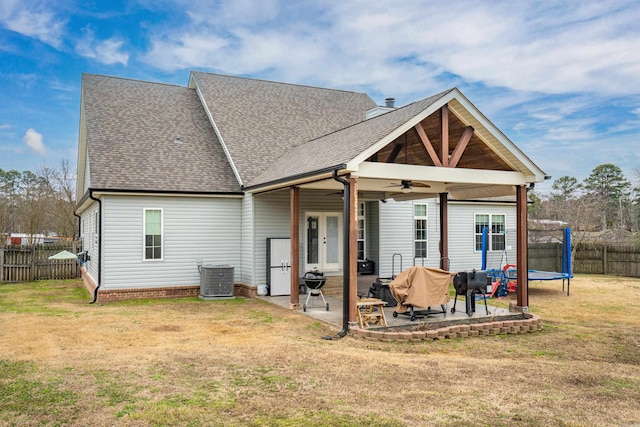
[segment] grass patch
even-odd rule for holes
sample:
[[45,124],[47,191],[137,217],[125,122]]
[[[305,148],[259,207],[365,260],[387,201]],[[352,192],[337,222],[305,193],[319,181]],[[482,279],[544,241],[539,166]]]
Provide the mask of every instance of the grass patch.
[[4,311],[8,312],[19,313],[37,314],[55,316],[70,314],[70,310],[61,306],[68,304],[80,304],[88,302],[88,295],[84,287],[81,282],[69,280],[53,281],[46,280],[41,281],[13,284],[0,284],[0,312]]
[[[628,302],[637,300],[640,280],[615,281],[599,276],[573,278],[570,298],[555,283],[530,288],[530,311],[543,317],[544,330],[530,334],[493,336],[403,343],[347,338],[327,342],[320,337],[335,334],[338,329],[290,310],[252,299],[204,301],[197,298],[129,301],[100,306],[86,304],[91,299],[80,281],[68,281],[0,286],[0,425],[82,425],[287,426],[310,425],[335,426],[491,425],[496,426],[531,426],[634,425],[640,422],[640,306]],[[509,297],[499,301],[508,306]]]
[[96,396],[103,401],[106,406],[115,406],[122,403],[134,400],[138,387],[124,380],[121,376],[114,378],[113,374],[103,371],[94,373],[95,382],[97,390],[96,392]]
[[310,426],[314,425],[328,427],[367,427],[371,426],[384,427],[400,427],[406,424],[396,419],[392,419],[385,416],[375,416],[369,415],[361,417],[345,414],[335,414],[328,411],[319,411],[305,414],[288,417],[280,417],[276,416],[268,417],[259,417],[247,425],[254,427],[261,426],[284,427]]

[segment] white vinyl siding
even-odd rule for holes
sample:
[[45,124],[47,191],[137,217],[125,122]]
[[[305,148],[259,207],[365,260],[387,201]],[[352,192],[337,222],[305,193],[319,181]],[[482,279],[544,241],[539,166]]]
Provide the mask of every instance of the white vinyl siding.
[[378,269],[380,277],[386,278],[397,275],[403,270],[409,268],[413,263],[413,255],[414,249],[413,242],[413,204],[410,202],[395,202],[390,200],[385,203],[380,203],[380,234],[380,254],[379,265]]
[[[266,238],[281,238],[291,237],[290,226],[290,189],[281,190],[253,196],[254,234],[254,280],[252,284],[256,284],[266,280]],[[304,254],[305,212],[313,211],[334,212],[342,212],[343,202],[339,196],[327,197],[327,191],[318,191],[301,189],[299,199],[299,231],[300,239],[298,261],[300,266],[299,277],[304,275]]]
[[83,251],[87,251],[90,259],[84,266],[85,270],[96,284],[98,283],[99,249],[99,204],[95,202],[81,214],[81,236]]
[[[414,265],[422,265],[423,258],[415,257],[415,224],[414,219],[415,205],[426,205],[427,216],[431,213],[426,222],[427,232],[427,253],[429,257],[424,260],[424,267],[440,267],[440,233],[439,200],[434,198],[408,202],[393,202],[379,203],[379,252],[377,269],[380,277],[390,277]],[[475,214],[481,212],[493,215],[504,215],[506,230],[515,230],[515,204],[503,203],[448,202],[448,234],[450,271],[462,271],[481,268],[482,254],[475,250],[475,237],[472,231],[474,226]],[[515,261],[515,243],[511,243],[516,233],[508,231],[506,235],[507,239],[504,251],[499,250],[488,253],[487,268],[499,268],[504,264],[504,260]]]
[[242,247],[241,252],[242,257],[239,275],[240,282],[247,284],[255,284],[259,283],[256,279],[255,245],[254,232],[255,228],[254,197],[251,193],[246,193],[242,200],[242,234],[241,243]]
[[[516,218],[516,209],[515,204],[501,203],[478,203],[450,202],[448,206],[449,218],[449,251],[451,263],[450,271],[461,271],[482,268],[482,253],[476,249],[476,236],[474,232],[475,222],[477,212],[491,215],[496,214],[504,215],[506,230],[514,230],[508,239],[515,238]],[[515,241],[511,246],[507,240],[507,251],[490,251],[487,255],[487,269],[500,269],[507,261],[515,262],[516,251]]]
[[[102,197],[103,219],[103,266],[102,289],[119,289],[195,285],[199,284],[198,260],[204,264],[227,265],[233,266],[237,275],[240,271],[241,259],[241,200],[236,198],[163,197],[159,196],[114,196],[106,195]],[[158,262],[143,262],[143,247],[140,243],[143,226],[143,210],[146,206],[162,209],[164,217],[163,248],[163,260]]]
[[254,220],[253,227],[254,239],[253,244],[254,258],[251,260],[254,278],[252,283],[247,283],[254,285],[267,281],[267,261],[266,257],[267,249],[267,238],[285,238],[290,237],[290,224],[289,189],[263,194],[253,195],[253,212]]

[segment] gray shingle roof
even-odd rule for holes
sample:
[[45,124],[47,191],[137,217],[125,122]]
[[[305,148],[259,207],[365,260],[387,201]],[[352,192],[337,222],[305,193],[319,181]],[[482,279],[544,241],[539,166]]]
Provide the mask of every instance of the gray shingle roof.
[[[100,189],[183,192],[238,192],[240,188],[195,90],[185,87],[95,75],[85,75],[83,77],[83,100],[85,116],[91,187]],[[174,142],[177,135],[183,143]]]
[[271,169],[273,164],[295,146],[357,123],[364,120],[366,111],[377,105],[367,94],[344,91],[197,72],[192,72],[192,76],[200,91],[244,185],[255,181],[257,176]]
[[381,115],[309,141],[300,144],[285,153],[266,170],[245,186],[258,185],[347,163],[426,109],[453,89],[448,90]]

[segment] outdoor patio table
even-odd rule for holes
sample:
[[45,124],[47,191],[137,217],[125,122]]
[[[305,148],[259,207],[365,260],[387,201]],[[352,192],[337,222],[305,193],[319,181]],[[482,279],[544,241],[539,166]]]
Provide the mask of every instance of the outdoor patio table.
[[376,298],[365,298],[360,300],[356,303],[357,309],[357,315],[360,328],[368,328],[370,324],[378,324],[382,326],[387,326],[386,318],[383,309],[387,304],[387,302]]

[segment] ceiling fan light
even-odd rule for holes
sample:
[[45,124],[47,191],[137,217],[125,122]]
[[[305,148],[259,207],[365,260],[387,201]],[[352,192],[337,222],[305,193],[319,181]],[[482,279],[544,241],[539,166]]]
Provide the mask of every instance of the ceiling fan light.
[[407,194],[411,192],[412,190],[413,189],[409,186],[402,186],[401,191],[402,193]]

